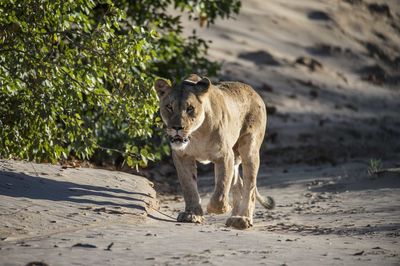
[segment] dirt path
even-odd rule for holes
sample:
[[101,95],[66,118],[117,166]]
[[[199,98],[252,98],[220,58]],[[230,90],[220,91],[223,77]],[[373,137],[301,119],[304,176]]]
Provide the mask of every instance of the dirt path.
[[[160,211],[149,210],[147,219],[139,223],[133,222],[129,214],[109,214],[117,219],[109,219],[106,223],[55,233],[0,242],[0,265],[23,265],[31,261],[41,261],[51,265],[181,265],[195,264],[216,265],[328,265],[397,265],[400,261],[399,255],[400,213],[400,177],[398,173],[384,175],[379,177],[366,175],[366,167],[361,164],[350,164],[337,167],[306,168],[292,169],[293,173],[284,173],[283,169],[270,169],[269,174],[261,175],[259,183],[261,193],[273,196],[278,204],[274,211],[267,211],[258,206],[256,210],[255,225],[251,230],[241,231],[225,227],[224,222],[228,216],[224,215],[207,215],[206,223],[201,225],[177,223],[174,218],[183,207],[182,197],[178,196],[163,196]],[[205,205],[209,196],[211,177],[202,177],[201,183]]]

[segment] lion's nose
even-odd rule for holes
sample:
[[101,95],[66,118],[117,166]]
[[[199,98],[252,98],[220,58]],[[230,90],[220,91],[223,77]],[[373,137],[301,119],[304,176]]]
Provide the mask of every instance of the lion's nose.
[[172,128],[178,131],[183,129],[183,127],[179,126],[172,126]]

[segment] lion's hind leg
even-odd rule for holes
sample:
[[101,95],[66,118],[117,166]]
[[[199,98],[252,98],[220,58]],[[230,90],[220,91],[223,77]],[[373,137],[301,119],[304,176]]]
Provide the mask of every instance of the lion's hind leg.
[[241,159],[239,155],[238,155],[236,151],[235,153],[234,174],[232,182],[231,191],[233,200],[232,204],[233,206],[232,215],[238,215],[240,205],[242,198],[243,180],[241,176],[240,177],[239,168],[241,163]]
[[256,190],[256,179],[259,167],[260,162],[259,155],[259,150],[260,144],[256,140],[251,134],[247,134],[241,138],[238,148],[239,153],[242,159],[243,175],[243,186],[241,190],[242,196],[240,203],[236,212],[233,212],[231,217],[227,219],[226,225],[240,229],[246,229],[252,226],[253,222],[253,213],[255,208]]
[[224,159],[214,163],[215,178],[215,182],[216,182],[214,191],[209,202],[207,206],[207,212],[210,213],[220,214],[225,213],[231,211],[231,207],[229,203],[229,193],[231,188],[234,171],[233,172],[234,164],[234,155],[232,151],[231,153],[227,154]]

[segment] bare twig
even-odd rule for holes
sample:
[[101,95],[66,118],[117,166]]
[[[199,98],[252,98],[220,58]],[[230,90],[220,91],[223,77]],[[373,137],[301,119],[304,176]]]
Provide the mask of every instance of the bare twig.
[[38,173],[35,168],[32,162],[30,162],[30,163],[32,167],[35,172],[36,176],[39,177]]

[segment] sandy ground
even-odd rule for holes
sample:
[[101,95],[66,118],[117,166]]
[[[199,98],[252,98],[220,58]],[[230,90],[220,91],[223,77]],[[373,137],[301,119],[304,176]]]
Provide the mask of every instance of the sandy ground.
[[119,215],[127,215],[127,221],[136,224],[143,222],[147,215],[149,208],[158,208],[158,202],[151,182],[142,177],[120,172],[86,168],[69,168],[44,164],[38,164],[25,162],[0,160],[0,241],[14,241],[32,237],[50,235],[62,232],[73,231],[85,227],[96,227],[119,220]]
[[[53,265],[184,265],[192,264],[235,265],[400,265],[400,203],[400,54],[400,6],[396,0],[380,1],[356,0],[321,1],[245,0],[240,14],[235,20],[219,21],[215,26],[197,30],[197,34],[214,42],[210,44],[210,57],[223,63],[223,80],[239,80],[251,84],[263,97],[268,107],[269,117],[266,141],[261,150],[261,165],[258,182],[261,193],[275,197],[277,205],[271,212],[257,207],[254,226],[251,230],[239,231],[223,226],[227,216],[206,215],[205,225],[178,224],[174,219],[184,206],[172,163],[164,162],[145,174],[154,182],[160,204],[158,211],[154,191],[146,179],[124,173],[82,168],[63,169],[57,166],[2,161],[0,175],[0,265],[23,265],[32,261],[40,261]],[[199,166],[199,185],[206,206],[214,181],[209,167]],[[371,160],[376,160],[375,169],[391,169],[371,174]],[[196,22],[187,22],[187,29],[190,33]]]
[[[124,191],[108,192],[103,187],[91,188],[90,192],[77,196],[72,192],[64,192],[69,195],[60,201],[53,201],[54,197],[44,200],[39,198],[37,186],[30,186],[32,194],[19,197],[4,195],[7,188],[1,187],[1,208],[11,212],[17,203],[23,208],[16,214],[1,213],[2,235],[14,232],[18,234],[7,237],[0,242],[0,265],[23,265],[33,261],[43,262],[49,265],[186,265],[191,264],[224,265],[397,265],[400,261],[399,255],[400,215],[400,173],[398,169],[380,175],[368,176],[364,164],[351,163],[335,167],[291,168],[292,172],[284,173],[282,168],[270,169],[269,173],[260,178],[260,190],[262,194],[273,196],[277,202],[276,210],[268,211],[257,205],[254,228],[244,231],[228,228],[223,225],[228,215],[206,215],[206,222],[202,225],[177,223],[174,218],[184,205],[181,196],[162,196],[160,209],[147,207],[155,202],[147,201],[143,208],[123,207],[127,212],[112,212],[114,203],[101,201],[95,197],[101,191],[116,199],[151,193],[151,187],[146,183],[135,186],[124,186]],[[26,191],[16,179],[22,177],[31,185],[37,177],[20,174],[8,170],[1,172],[1,177],[14,176],[8,180],[20,190]],[[108,177],[111,187],[120,183],[112,180],[114,175],[127,174],[91,169],[67,169],[73,172],[87,171],[95,174],[90,181],[102,176]],[[212,176],[205,176],[200,180],[202,187],[202,196],[205,205],[210,195]],[[40,184],[51,191],[57,188],[52,181]],[[126,183],[142,182],[142,178],[127,176]],[[75,214],[73,222],[67,213],[85,211],[87,215]],[[134,200],[125,199],[116,205],[131,204]],[[32,217],[32,211],[40,209],[41,217]],[[71,187],[81,187],[77,181],[85,177],[81,175]],[[79,200],[88,198],[88,193],[92,201],[88,204]],[[92,211],[103,207],[110,212]],[[11,168],[19,171],[20,164]],[[21,226],[28,232],[19,232]],[[40,169],[41,173],[46,173],[46,169]],[[59,172],[59,167],[53,166]]]

